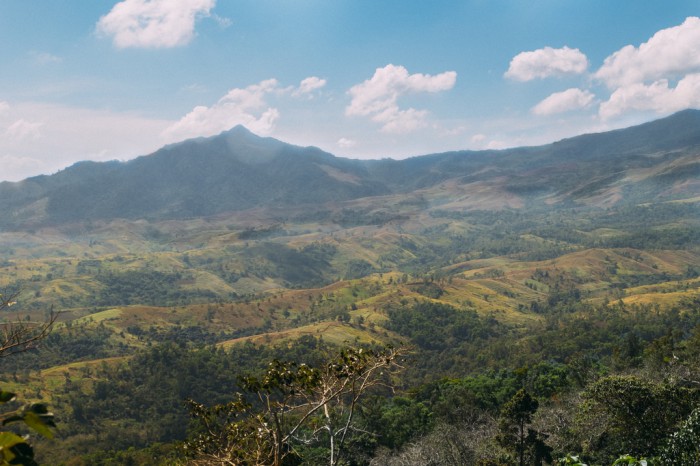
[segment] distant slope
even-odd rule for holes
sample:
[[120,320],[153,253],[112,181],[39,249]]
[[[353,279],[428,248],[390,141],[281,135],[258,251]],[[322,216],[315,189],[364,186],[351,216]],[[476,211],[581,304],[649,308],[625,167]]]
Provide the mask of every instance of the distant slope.
[[370,180],[365,167],[360,162],[337,158],[316,148],[303,148],[286,144],[270,138],[259,138],[240,126],[214,137],[190,140],[165,147],[152,154],[123,163],[113,162],[105,163],[81,162],[54,175],[31,178],[21,182],[0,184],[0,200],[5,210],[3,224],[50,223],[111,218],[185,218],[246,209],[263,205],[293,205],[343,200],[387,193],[387,187]]
[[637,203],[684,199],[700,196],[700,111],[687,110],[664,119],[621,130],[575,137],[544,146],[495,151],[464,151],[415,157],[405,160],[362,161],[339,158],[315,148],[293,146],[271,138],[259,138],[240,126],[212,138],[199,138],[167,146],[150,155],[125,162],[80,162],[54,175],[34,177],[18,183],[0,183],[1,227],[12,228],[111,218],[181,219],[263,207],[285,208],[290,206],[313,205],[391,194],[404,194],[443,186],[449,181],[464,196],[475,190],[487,190],[491,199],[498,196],[509,200],[502,205],[515,206],[583,204],[604,207],[626,202]]

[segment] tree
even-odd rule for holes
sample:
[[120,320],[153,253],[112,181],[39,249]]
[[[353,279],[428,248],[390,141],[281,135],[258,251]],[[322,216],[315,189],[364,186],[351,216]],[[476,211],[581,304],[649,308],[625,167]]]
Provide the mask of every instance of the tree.
[[607,376],[589,386],[583,393],[585,402],[581,405],[581,427],[587,430],[586,422],[598,426],[598,439],[592,439],[596,449],[608,455],[607,459],[612,460],[622,450],[636,456],[656,454],[665,438],[672,432],[678,421],[688,414],[696,396],[691,390],[663,383],[655,383],[632,376]]
[[[0,358],[35,348],[39,342],[49,334],[59,314],[52,311],[47,322],[36,323],[18,320],[14,322],[10,322],[0,323]],[[18,291],[7,295],[0,294],[0,312],[5,310],[16,304],[16,299],[19,293]]]
[[681,466],[691,464],[700,464],[700,409],[695,409],[679,428],[667,441],[659,456],[663,464],[671,466]]
[[226,404],[209,407],[190,400],[189,404],[192,416],[198,423],[200,433],[186,443],[186,448],[196,464],[247,465],[269,465],[278,466],[296,464],[300,459],[299,447],[326,444],[329,466],[337,465],[344,453],[348,440],[357,429],[354,422],[361,398],[380,385],[389,385],[392,374],[401,369],[400,360],[406,349],[387,348],[381,352],[359,348],[348,348],[342,350],[327,363],[318,368],[292,362],[273,361],[261,377],[247,377],[242,380],[243,393],[237,393],[233,401]]
[[[56,314],[52,313],[49,321],[41,324],[35,325],[19,321],[15,323],[2,324],[2,332],[0,338],[0,357],[4,357],[34,348],[39,341],[48,335],[56,318]],[[53,435],[49,427],[55,427],[53,416],[44,403],[34,403],[11,411],[0,414],[0,425],[4,426],[15,423],[22,423],[47,438],[51,438]],[[2,430],[0,434],[0,466],[18,465],[23,466],[39,466],[34,459],[34,452],[27,439],[13,432]],[[18,293],[14,293],[7,296],[0,294],[0,311],[4,310],[15,304],[15,300]],[[15,400],[16,394],[0,390],[0,404],[5,405]]]
[[520,389],[502,408],[499,420],[499,434],[497,439],[501,445],[515,451],[520,466],[524,466],[526,456],[531,456],[534,464],[541,464],[543,460],[551,461],[551,448],[546,446],[542,434],[529,427],[532,422],[532,416],[537,411],[539,404],[537,400],[531,397],[525,389]]

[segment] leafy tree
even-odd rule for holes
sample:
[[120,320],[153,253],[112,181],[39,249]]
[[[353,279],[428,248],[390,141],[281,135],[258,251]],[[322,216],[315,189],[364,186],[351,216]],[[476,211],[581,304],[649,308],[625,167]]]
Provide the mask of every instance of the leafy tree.
[[358,411],[360,399],[373,388],[390,382],[387,377],[401,369],[400,360],[405,350],[389,348],[383,351],[349,348],[343,350],[329,362],[318,367],[274,360],[262,376],[244,378],[241,385],[244,393],[237,393],[234,400],[228,403],[209,407],[189,400],[191,414],[200,426],[200,433],[184,445],[195,464],[234,464],[248,465],[267,464],[277,466],[296,464],[300,458],[299,447],[327,444],[328,464],[336,466],[345,452],[344,448],[355,430],[353,421]]
[[660,459],[664,465],[673,466],[682,466],[692,464],[700,464],[700,409],[695,409],[674,434],[669,438],[660,455]]
[[592,447],[608,455],[609,460],[621,451],[626,451],[633,455],[653,455],[657,453],[663,441],[672,431],[677,422],[689,412],[694,396],[693,392],[687,389],[661,383],[655,383],[632,376],[622,376],[616,375],[603,378],[592,384],[584,391],[583,396],[586,401],[581,405],[582,415],[580,425],[585,430],[587,422],[597,425],[600,430],[597,434],[598,438],[593,440]]
[[638,458],[628,454],[625,454],[616,459],[612,464],[612,466],[652,466],[655,462],[642,457]]
[[557,466],[589,466],[582,461],[579,456],[568,454],[564,457],[558,459]]
[[542,434],[529,427],[532,422],[532,418],[540,404],[524,389],[520,389],[502,408],[499,423],[499,433],[497,439],[501,445],[514,451],[520,466],[524,466],[527,457],[532,457],[532,464],[541,464],[543,460],[551,461],[550,448],[545,445]]

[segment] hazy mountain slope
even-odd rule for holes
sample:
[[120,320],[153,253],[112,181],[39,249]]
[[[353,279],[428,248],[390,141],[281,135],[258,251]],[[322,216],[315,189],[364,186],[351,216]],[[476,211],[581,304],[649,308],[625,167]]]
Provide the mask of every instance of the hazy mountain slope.
[[700,111],[686,110],[666,118],[634,127],[603,133],[583,135],[543,146],[519,148],[499,151],[463,151],[412,158],[404,161],[380,161],[373,167],[378,177],[386,180],[394,190],[424,188],[451,178],[459,177],[463,183],[482,181],[497,182],[508,191],[526,196],[549,194],[569,197],[574,200],[605,188],[618,185],[631,170],[634,176],[622,184],[630,185],[651,177],[652,182],[644,190],[651,196],[660,194],[661,186],[652,193],[648,189],[660,183],[668,186],[668,175],[676,176],[676,182],[683,180],[692,182],[700,176]]
[[59,223],[67,221],[112,218],[184,218],[240,210],[267,204],[283,205],[342,200],[387,193],[385,186],[369,180],[364,167],[357,161],[336,158],[316,148],[300,148],[271,139],[254,136],[241,126],[213,138],[191,140],[165,147],[154,153],[125,163],[78,163],[54,175],[35,177],[19,183],[0,183],[0,200],[7,214],[2,220],[5,225],[23,223]]
[[283,207],[334,202],[388,194],[401,194],[438,187],[443,190],[458,188],[454,195],[468,195],[470,191],[487,190],[491,198],[509,199],[502,205],[523,206],[578,203],[605,207],[622,202],[654,202],[700,196],[700,111],[688,110],[664,119],[627,129],[575,137],[544,146],[495,151],[464,151],[416,157],[405,160],[362,161],[339,158],[315,148],[293,146],[271,138],[259,138],[240,126],[212,138],[199,138],[167,146],[150,155],[125,162],[81,162],[54,175],[34,177],[18,183],[0,183],[0,200],[5,214],[0,220],[0,226],[16,228],[31,225],[114,218],[139,218],[160,219],[205,216],[257,207]]

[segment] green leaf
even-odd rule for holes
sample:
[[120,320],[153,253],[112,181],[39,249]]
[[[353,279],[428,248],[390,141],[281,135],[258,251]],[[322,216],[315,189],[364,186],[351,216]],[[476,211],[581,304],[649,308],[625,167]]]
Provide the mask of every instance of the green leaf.
[[0,390],[0,403],[6,403],[11,401],[16,398],[16,394],[11,392]]
[[40,434],[47,438],[53,438],[53,434],[49,427],[55,427],[53,416],[53,413],[50,413],[45,405],[41,403],[36,403],[25,408],[24,415],[24,420],[26,424]]
[[3,451],[19,443],[26,443],[25,439],[13,433],[9,432],[0,432],[0,450]]
[[4,426],[11,423],[24,421],[24,419],[23,415],[14,414],[14,415],[2,419],[2,425]]
[[0,432],[0,460],[5,464],[25,466],[37,466],[37,464],[34,460],[34,453],[32,447],[27,443],[25,439],[13,433],[7,432]]
[[43,436],[50,439],[53,438],[53,432],[50,430],[48,425],[42,417],[34,413],[29,412],[25,416],[25,421],[27,425]]

